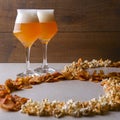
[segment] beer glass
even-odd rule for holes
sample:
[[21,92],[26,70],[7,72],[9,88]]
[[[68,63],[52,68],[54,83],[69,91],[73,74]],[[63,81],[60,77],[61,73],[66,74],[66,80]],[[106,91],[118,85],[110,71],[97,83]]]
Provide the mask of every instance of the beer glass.
[[40,24],[41,32],[40,30],[39,38],[42,44],[43,52],[43,62],[42,66],[35,69],[35,73],[36,72],[40,74],[48,73],[52,73],[55,72],[55,69],[49,67],[47,61],[47,46],[49,42],[54,36],[56,33],[58,29],[57,30],[57,26],[54,16],[54,9],[41,9],[37,10],[37,13]]
[[38,75],[38,74],[31,70],[30,65],[30,50],[33,43],[37,40],[40,33],[40,26],[39,21],[37,15],[37,10],[35,9],[17,9],[17,14],[14,27],[13,33],[20,42],[22,43],[26,50],[26,71],[17,75],[18,77],[31,76]]

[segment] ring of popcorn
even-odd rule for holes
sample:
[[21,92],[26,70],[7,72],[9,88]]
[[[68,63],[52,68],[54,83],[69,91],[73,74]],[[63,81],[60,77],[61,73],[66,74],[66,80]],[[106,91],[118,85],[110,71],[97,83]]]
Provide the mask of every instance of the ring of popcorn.
[[28,103],[23,104],[21,108],[21,112],[24,113],[32,115],[43,116],[53,116],[58,117],[58,118],[63,116],[68,115],[76,117],[87,116],[94,115],[98,115],[107,113],[108,111],[115,110],[120,110],[120,77],[116,78],[116,77],[105,79],[101,82],[102,87],[103,86],[105,93],[105,95],[99,96],[99,98],[98,99],[94,98],[90,100],[85,102],[77,101],[72,100],[72,99],[65,102],[57,101],[50,101],[47,99],[42,100],[44,101],[38,102],[34,101],[31,99],[26,102]]
[[[21,110],[22,113],[24,113],[32,115],[43,116],[47,116],[62,117],[66,115],[74,116],[75,117],[88,116],[93,115],[104,114],[111,110],[120,110],[120,76],[112,76],[114,77],[110,77],[103,79],[102,80],[101,85],[103,86],[105,93],[105,95],[99,96],[99,98],[98,99],[94,98],[90,100],[85,102],[77,101],[72,100],[72,99],[65,102],[59,101],[50,101],[47,99],[42,100],[44,101],[38,102],[31,100],[33,99],[28,100],[26,104],[22,105]],[[70,75],[66,77],[69,79],[75,79],[79,72],[84,70],[85,69],[90,68],[103,67],[107,67],[111,65],[111,61],[110,60],[106,60],[104,61],[101,59],[97,61],[98,60],[93,60],[89,62],[87,61],[82,62],[82,61],[80,58],[76,63],[74,62],[70,65],[65,67],[63,71],[63,74],[68,74]]]
[[[17,78],[16,80],[6,80],[5,85],[1,85],[0,90],[1,93],[0,98],[3,99],[8,99],[5,101],[8,101],[7,106],[6,104],[2,104],[3,108],[16,111],[19,110],[23,113],[31,115],[42,116],[53,116],[59,118],[67,115],[77,117],[85,116],[98,115],[106,114],[108,112],[112,110],[113,111],[120,110],[120,73],[115,72],[105,75],[103,71],[100,71],[98,74],[95,70],[92,75],[87,71],[85,71],[89,68],[104,67],[120,67],[120,62],[113,62],[109,60],[107,60],[103,61],[102,59],[98,60],[93,59],[93,60],[89,62],[88,60],[82,61],[80,58],[77,62],[73,62],[73,63],[67,66],[65,66],[64,70],[60,73],[48,74],[38,77]],[[94,98],[88,101],[76,101],[72,100],[72,99],[65,102],[66,101],[60,101],[52,100],[54,101],[49,101],[49,99],[45,99],[41,101],[33,101],[32,99],[24,98],[13,96],[9,94],[14,91],[33,87],[30,85],[39,84],[43,82],[54,82],[62,80],[75,80],[73,79],[89,81],[87,80],[89,80],[93,82],[101,82],[101,87],[102,85],[105,93],[105,94],[96,98]],[[12,100],[13,106],[13,107],[8,106],[11,102]]]

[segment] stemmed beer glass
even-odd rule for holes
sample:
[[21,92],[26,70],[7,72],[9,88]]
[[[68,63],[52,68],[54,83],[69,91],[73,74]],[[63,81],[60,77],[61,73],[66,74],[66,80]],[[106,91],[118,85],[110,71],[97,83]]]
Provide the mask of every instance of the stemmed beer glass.
[[40,32],[40,26],[39,21],[37,15],[37,10],[35,9],[17,9],[17,15],[14,27],[13,33],[17,38],[23,45],[26,49],[26,71],[17,75],[18,77],[31,76],[38,75],[38,74],[31,70],[30,65],[30,49],[33,43],[38,39]]
[[47,61],[47,47],[48,43],[53,37],[56,33],[58,29],[57,30],[57,26],[54,16],[54,9],[40,9],[36,11],[38,12],[37,13],[40,24],[40,29],[41,29],[40,31],[39,38],[42,44],[43,50],[43,62],[42,66],[35,69],[35,73],[36,72],[40,74],[48,73],[52,73],[55,72],[55,69],[49,67]]

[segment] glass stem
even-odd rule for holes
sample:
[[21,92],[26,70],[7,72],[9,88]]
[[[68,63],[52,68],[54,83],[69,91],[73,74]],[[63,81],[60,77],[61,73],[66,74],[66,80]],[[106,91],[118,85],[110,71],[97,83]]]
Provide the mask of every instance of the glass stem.
[[44,69],[48,69],[47,56],[47,44],[46,43],[42,43],[43,53],[43,63],[42,68]]
[[30,51],[31,47],[27,47],[26,50],[26,72],[30,70]]

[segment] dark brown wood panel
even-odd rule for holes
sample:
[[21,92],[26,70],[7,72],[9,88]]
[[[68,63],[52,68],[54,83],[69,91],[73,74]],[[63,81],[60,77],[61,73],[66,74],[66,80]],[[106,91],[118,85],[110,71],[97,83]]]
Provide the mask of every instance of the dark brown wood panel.
[[59,27],[59,31],[65,32],[66,31],[76,32],[83,31],[120,31],[120,1],[118,0],[0,0],[0,32],[12,32],[14,24],[16,13],[16,9],[21,8],[36,8],[40,9],[47,8],[54,8],[55,10],[55,14],[57,22]]
[[[81,57],[85,59],[102,58],[106,59],[107,58],[114,60],[120,60],[120,53],[119,55],[120,48],[120,11],[120,0],[0,0],[0,62],[25,62],[25,52],[24,48],[18,40],[14,37],[12,33],[17,9],[24,9],[28,8],[43,9],[51,8],[55,9],[55,15],[59,30],[57,34],[49,44],[48,47],[48,58],[49,62],[71,62]],[[31,50],[31,62],[42,62],[42,53],[40,41],[36,41]]]
[[4,62],[2,63],[7,62],[8,62],[8,58],[9,58],[13,50],[16,45],[17,41],[14,41],[13,38],[12,34],[8,33],[0,33],[0,62]]
[[[111,32],[111,34],[108,32],[84,32],[82,33],[59,33],[52,39],[48,45],[48,61],[51,62],[73,62],[71,61],[76,60],[80,57],[81,57],[84,59],[88,59],[90,60],[94,58],[99,59],[101,58],[106,59],[108,58],[114,60],[119,60],[120,58],[120,53],[119,55],[120,47],[119,40],[120,36],[120,32]],[[0,62],[24,62],[25,60],[25,50],[21,43],[10,33],[4,33],[0,35],[1,36],[0,39],[3,40],[1,45],[0,43],[0,49],[2,49],[2,53],[0,50],[0,59],[1,57]],[[36,41],[32,47],[31,52],[31,62],[42,62],[42,47],[39,40],[37,41]]]

